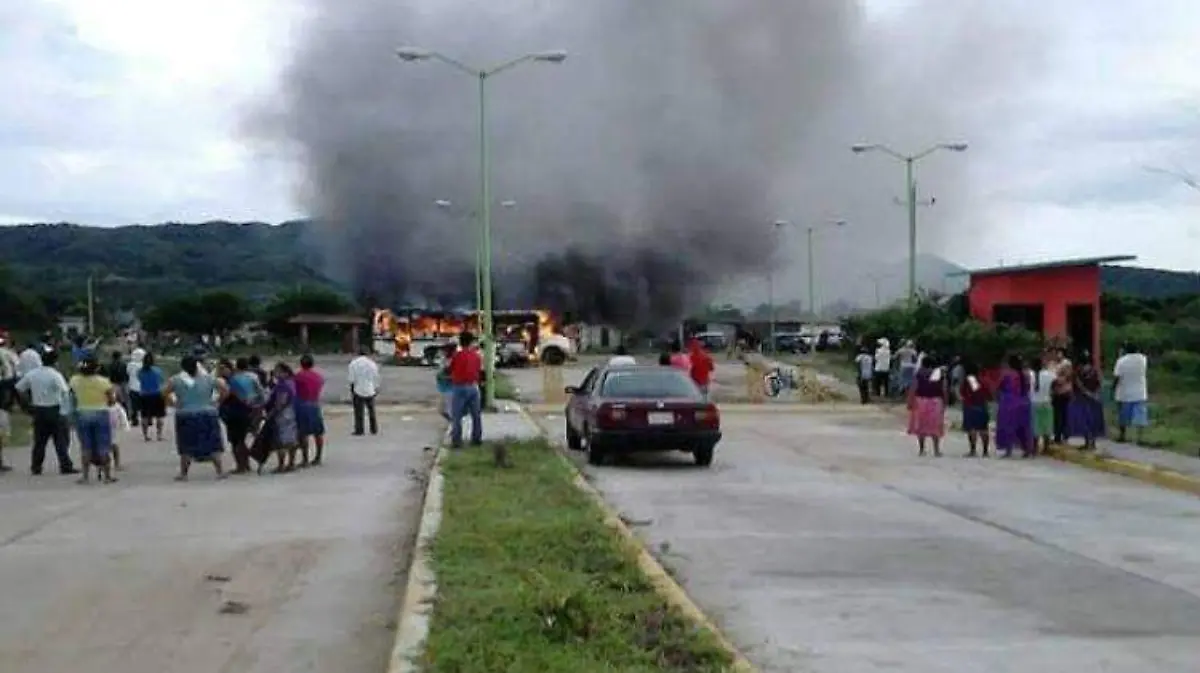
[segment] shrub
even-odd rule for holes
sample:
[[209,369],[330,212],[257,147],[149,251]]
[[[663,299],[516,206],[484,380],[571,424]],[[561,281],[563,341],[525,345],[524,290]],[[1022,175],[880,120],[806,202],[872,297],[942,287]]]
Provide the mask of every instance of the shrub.
[[880,337],[887,337],[894,345],[909,339],[914,340],[922,350],[945,356],[961,355],[984,366],[994,366],[1009,354],[1015,353],[1030,357],[1040,354],[1043,344],[1042,336],[1019,327],[986,324],[972,319],[966,319],[951,305],[926,300],[913,308],[896,307],[857,316],[846,322],[846,332],[862,339],[864,343],[872,343]]

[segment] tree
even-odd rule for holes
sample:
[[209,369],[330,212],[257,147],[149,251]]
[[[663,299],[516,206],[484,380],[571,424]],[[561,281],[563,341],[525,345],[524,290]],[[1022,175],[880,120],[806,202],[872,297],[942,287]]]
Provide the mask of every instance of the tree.
[[343,296],[322,288],[302,287],[295,290],[279,294],[263,309],[262,316],[266,329],[274,334],[291,334],[295,328],[287,322],[295,316],[303,314],[334,315],[356,314],[358,310],[356,306]]
[[0,326],[9,329],[42,329],[52,322],[46,308],[40,298],[30,293],[16,289],[20,286],[9,268],[0,265],[0,314],[4,322]]
[[253,312],[247,302],[239,295],[224,291],[216,291],[170,300],[158,305],[144,316],[143,325],[150,331],[176,331],[192,334],[226,334],[252,319]]

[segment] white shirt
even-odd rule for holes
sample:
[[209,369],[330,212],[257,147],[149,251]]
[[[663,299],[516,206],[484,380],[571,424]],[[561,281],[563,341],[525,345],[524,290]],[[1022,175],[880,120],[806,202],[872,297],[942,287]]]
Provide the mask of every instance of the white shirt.
[[141,390],[140,379],[139,372],[143,365],[143,360],[135,360],[126,364],[126,368],[128,377],[128,387],[131,392],[140,394]]
[[19,358],[15,351],[6,346],[0,347],[0,380],[4,380],[13,379],[18,377],[19,363]]
[[892,354],[889,348],[883,347],[879,347],[875,352],[874,360],[875,372],[889,372],[891,367]]
[[36,407],[62,407],[68,403],[70,390],[64,377],[54,367],[41,366],[23,376],[16,384],[16,390],[21,393],[31,393],[31,404]]
[[23,376],[28,373],[41,366],[42,362],[41,354],[37,349],[30,347],[20,353],[18,365],[18,376]]
[[369,356],[359,356],[350,363],[348,370],[348,380],[354,394],[363,397],[372,397],[376,395],[380,386],[380,378],[378,365]]
[[1114,376],[1119,378],[1114,396],[1117,402],[1143,402],[1148,399],[1147,380],[1148,361],[1145,355],[1140,353],[1125,354],[1118,358],[1114,367]]
[[1047,404],[1051,402],[1051,396],[1053,384],[1056,377],[1055,372],[1049,369],[1044,368],[1036,374],[1037,385],[1030,388],[1030,398],[1033,403],[1038,404]]
[[867,380],[871,379],[871,374],[873,370],[873,359],[871,355],[866,353],[861,353],[854,359],[859,369],[859,378],[863,380]]
[[617,366],[636,366],[637,364],[636,360],[633,356],[625,355],[612,356],[608,362],[608,366],[612,367]]

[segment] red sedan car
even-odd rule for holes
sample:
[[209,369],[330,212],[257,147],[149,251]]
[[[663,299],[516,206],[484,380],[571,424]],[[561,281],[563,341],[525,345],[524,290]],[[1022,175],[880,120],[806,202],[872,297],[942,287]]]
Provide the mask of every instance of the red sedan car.
[[619,365],[594,368],[579,385],[565,388],[569,398],[565,410],[567,443],[571,450],[587,450],[589,464],[603,464],[613,454],[641,451],[681,450],[692,453],[698,466],[711,465],[715,448],[721,437],[719,412],[715,404],[709,402],[687,374],[678,369],[660,366],[635,366]]

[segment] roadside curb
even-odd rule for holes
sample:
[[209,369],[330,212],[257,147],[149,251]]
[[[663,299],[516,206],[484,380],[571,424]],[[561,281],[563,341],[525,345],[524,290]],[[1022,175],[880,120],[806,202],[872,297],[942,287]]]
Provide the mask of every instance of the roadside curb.
[[1186,474],[1149,464],[1093,454],[1066,447],[1053,447],[1047,452],[1050,456],[1058,460],[1100,471],[1123,476],[1141,481],[1167,489],[1200,496],[1200,479]]
[[[1122,476],[1167,489],[1200,496],[1200,478],[1148,463],[1127,460],[1106,456],[1102,450],[1098,453],[1085,452],[1074,448],[1063,446],[1051,446],[1045,454],[1057,460],[1094,470]],[[959,431],[963,430],[960,420],[947,424],[950,429]],[[993,423],[989,427],[989,432],[995,429]]]
[[[581,471],[556,445],[556,454],[572,473],[574,485],[589,497],[604,515],[605,523],[618,534],[626,548],[635,555],[640,569],[663,599],[696,625],[709,631],[734,662],[730,670],[740,673],[758,673],[758,669],[747,659],[690,597],[684,589],[649,551],[642,540],[626,525],[619,515],[607,502],[596,488],[588,482]],[[549,434],[524,406],[519,406],[518,411],[527,423],[531,424],[540,436],[548,440]]]
[[431,617],[437,592],[437,586],[431,558],[431,548],[441,523],[444,480],[441,471],[441,464],[445,450],[440,441],[429,474],[424,496],[421,518],[408,572],[406,585],[396,623],[396,635],[387,671],[391,673],[415,673],[421,670],[419,662],[424,652],[425,642],[429,633]]

